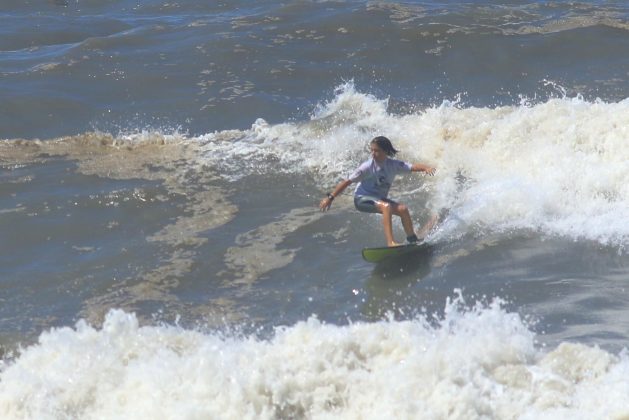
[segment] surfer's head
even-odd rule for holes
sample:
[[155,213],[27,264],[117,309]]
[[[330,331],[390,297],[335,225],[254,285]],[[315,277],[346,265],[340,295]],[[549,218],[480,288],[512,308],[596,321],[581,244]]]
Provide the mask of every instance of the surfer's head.
[[374,147],[378,149],[383,152],[386,156],[393,157],[398,152],[393,146],[390,140],[386,137],[382,136],[378,136],[373,139],[370,143],[372,154],[374,154]]

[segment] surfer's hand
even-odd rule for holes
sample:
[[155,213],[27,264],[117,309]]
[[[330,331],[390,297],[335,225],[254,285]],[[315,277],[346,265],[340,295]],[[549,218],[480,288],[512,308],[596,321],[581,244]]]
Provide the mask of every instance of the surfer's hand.
[[319,205],[319,207],[321,211],[327,211],[331,207],[332,201],[330,198],[326,197],[323,199],[322,199]]
[[436,168],[432,167],[428,167],[423,171],[427,174],[431,176],[435,176],[434,175],[436,171]]

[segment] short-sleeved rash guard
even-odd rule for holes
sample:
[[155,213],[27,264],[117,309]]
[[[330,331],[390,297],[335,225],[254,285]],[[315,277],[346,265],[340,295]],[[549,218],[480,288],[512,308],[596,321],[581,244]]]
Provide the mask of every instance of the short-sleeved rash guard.
[[348,177],[353,182],[359,182],[355,190],[355,195],[363,195],[374,196],[380,198],[386,198],[396,175],[401,172],[410,172],[412,167],[410,163],[404,162],[399,160],[388,158],[382,163],[377,163],[372,157],[363,163]]

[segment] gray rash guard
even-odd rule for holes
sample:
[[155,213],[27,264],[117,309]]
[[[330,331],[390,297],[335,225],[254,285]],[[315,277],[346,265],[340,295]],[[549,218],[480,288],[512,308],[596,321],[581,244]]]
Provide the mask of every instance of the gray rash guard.
[[355,195],[364,196],[373,196],[379,198],[386,198],[396,175],[398,173],[411,171],[412,165],[409,163],[394,159],[388,158],[382,163],[377,163],[372,157],[363,163],[348,177],[353,182],[359,182],[355,190]]

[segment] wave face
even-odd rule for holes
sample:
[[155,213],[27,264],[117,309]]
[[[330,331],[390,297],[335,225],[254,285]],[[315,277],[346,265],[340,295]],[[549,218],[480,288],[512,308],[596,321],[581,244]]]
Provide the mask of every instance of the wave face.
[[545,354],[536,349],[535,336],[518,315],[506,312],[498,301],[463,311],[461,295],[446,304],[444,319],[437,322],[421,317],[406,321],[391,320],[334,327],[312,318],[289,327],[277,327],[270,338],[187,330],[174,326],[139,326],[135,315],[116,310],[109,312],[101,330],[81,321],[73,328],[58,328],[42,334],[37,344],[25,349],[16,361],[2,370],[0,378],[0,411],[5,419],[34,418],[267,418],[374,418],[620,418],[629,414],[627,399],[629,360],[624,352],[617,357],[598,348],[566,343]]
[[563,97],[532,105],[523,99],[522,105],[490,108],[463,107],[454,102],[444,102],[440,106],[402,115],[387,111],[387,101],[356,91],[351,83],[340,87],[332,100],[319,106],[309,122],[298,124],[288,123],[272,125],[258,119],[250,130],[223,131],[197,138],[203,145],[203,159],[236,177],[250,173],[280,170],[290,173],[305,173],[323,177],[331,185],[347,174],[367,156],[367,142],[376,135],[386,134],[401,151],[399,157],[406,160],[429,162],[438,168],[436,178],[427,180],[424,187],[429,193],[429,205],[436,209],[450,208],[459,228],[448,235],[460,235],[462,228],[484,232],[535,231],[548,235],[590,240],[624,249],[629,243],[629,195],[628,176],[629,100],[612,103]]

